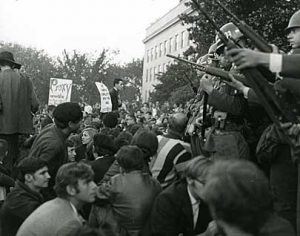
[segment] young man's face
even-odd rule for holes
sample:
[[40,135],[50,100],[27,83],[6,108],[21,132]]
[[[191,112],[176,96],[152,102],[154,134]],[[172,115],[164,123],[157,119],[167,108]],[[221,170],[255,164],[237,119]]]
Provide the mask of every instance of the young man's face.
[[67,147],[68,151],[68,158],[69,162],[74,162],[75,160],[76,152],[75,151],[75,147],[74,146],[72,147]]
[[123,86],[123,82],[121,80],[119,83],[115,84],[115,86],[117,89],[118,90],[122,90]]
[[299,48],[300,46],[300,27],[296,27],[298,28],[294,28],[290,29],[289,33],[287,34],[287,38],[289,42],[291,47],[294,48]]
[[78,201],[84,203],[91,203],[95,201],[96,193],[97,186],[93,180],[79,179],[78,182],[77,188],[77,192],[75,196],[74,196],[77,200]]
[[44,188],[48,187],[48,183],[50,178],[50,176],[48,172],[48,167],[44,167],[36,171],[32,176],[32,183],[34,187],[39,188]]

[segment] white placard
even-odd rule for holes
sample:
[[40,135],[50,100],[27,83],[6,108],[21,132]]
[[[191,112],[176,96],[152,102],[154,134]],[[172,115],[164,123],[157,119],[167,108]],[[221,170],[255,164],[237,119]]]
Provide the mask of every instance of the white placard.
[[56,106],[62,103],[71,101],[72,81],[73,80],[54,78],[50,78],[49,97],[48,101],[48,105],[54,105]]
[[112,106],[110,94],[108,89],[103,83],[99,82],[95,82],[95,83],[100,94],[101,106],[100,112],[103,113],[111,112],[112,110]]

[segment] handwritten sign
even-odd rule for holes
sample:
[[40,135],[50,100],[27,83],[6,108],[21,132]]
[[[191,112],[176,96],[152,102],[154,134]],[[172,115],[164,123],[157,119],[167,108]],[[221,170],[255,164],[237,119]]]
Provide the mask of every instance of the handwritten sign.
[[112,106],[110,94],[108,89],[104,84],[99,82],[95,82],[95,83],[100,94],[101,106],[100,112],[104,113],[111,112],[112,110]]
[[71,98],[72,84],[72,80],[55,78],[50,78],[50,83],[49,94],[48,105],[54,105],[56,106],[62,103],[66,102],[70,102]]

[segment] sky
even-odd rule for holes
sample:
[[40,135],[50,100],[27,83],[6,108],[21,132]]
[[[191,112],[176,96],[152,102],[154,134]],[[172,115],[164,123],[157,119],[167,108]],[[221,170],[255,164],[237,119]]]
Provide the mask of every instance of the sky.
[[116,62],[124,63],[132,61],[133,58],[142,58],[144,54],[144,46],[142,41],[145,37],[147,27],[178,4],[180,0],[75,0],[0,0],[0,41],[16,43],[38,49],[42,49],[51,56],[60,56],[63,50],[71,51],[75,49],[82,53],[94,53],[101,52],[103,48],[114,50],[119,50],[119,54],[115,59]]

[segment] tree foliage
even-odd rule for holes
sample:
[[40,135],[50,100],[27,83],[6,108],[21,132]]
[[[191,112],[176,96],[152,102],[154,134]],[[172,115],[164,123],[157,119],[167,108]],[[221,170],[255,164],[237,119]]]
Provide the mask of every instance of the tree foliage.
[[92,54],[84,53],[80,53],[75,50],[71,52],[64,51],[61,57],[53,59],[42,50],[28,47],[24,47],[20,45],[0,42],[1,51],[7,50],[13,53],[16,61],[22,64],[22,72],[30,76],[32,80],[38,97],[41,103],[45,105],[48,101],[49,91],[49,78],[58,78],[71,79],[73,82],[71,100],[75,102],[86,102],[90,104],[94,104],[99,101],[100,97],[94,82],[102,82],[110,88],[113,88],[113,80],[116,78],[125,78],[126,85],[121,95],[123,99],[131,101],[140,96],[140,90],[142,81],[143,61],[139,59],[134,59],[130,62],[124,65],[120,65],[113,63],[113,58],[117,52],[104,49],[99,53]]
[[[243,20],[248,24],[258,33],[264,37],[267,41],[287,50],[286,37],[286,33],[284,29],[287,27],[289,19],[294,12],[299,9],[300,5],[299,0],[223,0],[222,2],[225,6],[242,20]],[[215,31],[213,28],[201,14],[195,13],[188,15],[182,15],[181,18],[184,23],[191,25],[188,29],[191,38],[194,42],[196,46],[195,50],[190,49],[189,52],[196,52],[202,55],[206,53],[209,47],[213,43],[215,36]],[[216,22],[219,27],[231,21],[220,7],[213,1],[206,1],[210,3],[205,5],[208,13]],[[195,10],[195,6],[189,2],[186,4],[189,5]]]
[[[157,78],[160,83],[154,86],[155,89],[153,93],[151,93],[151,97],[153,101],[157,101],[162,102],[168,101],[171,103],[178,103],[180,100],[180,103],[193,95],[192,84],[196,87],[198,83],[196,71],[189,65],[185,63],[179,62],[171,65],[167,67],[167,71]],[[176,91],[184,91],[182,93]]]

